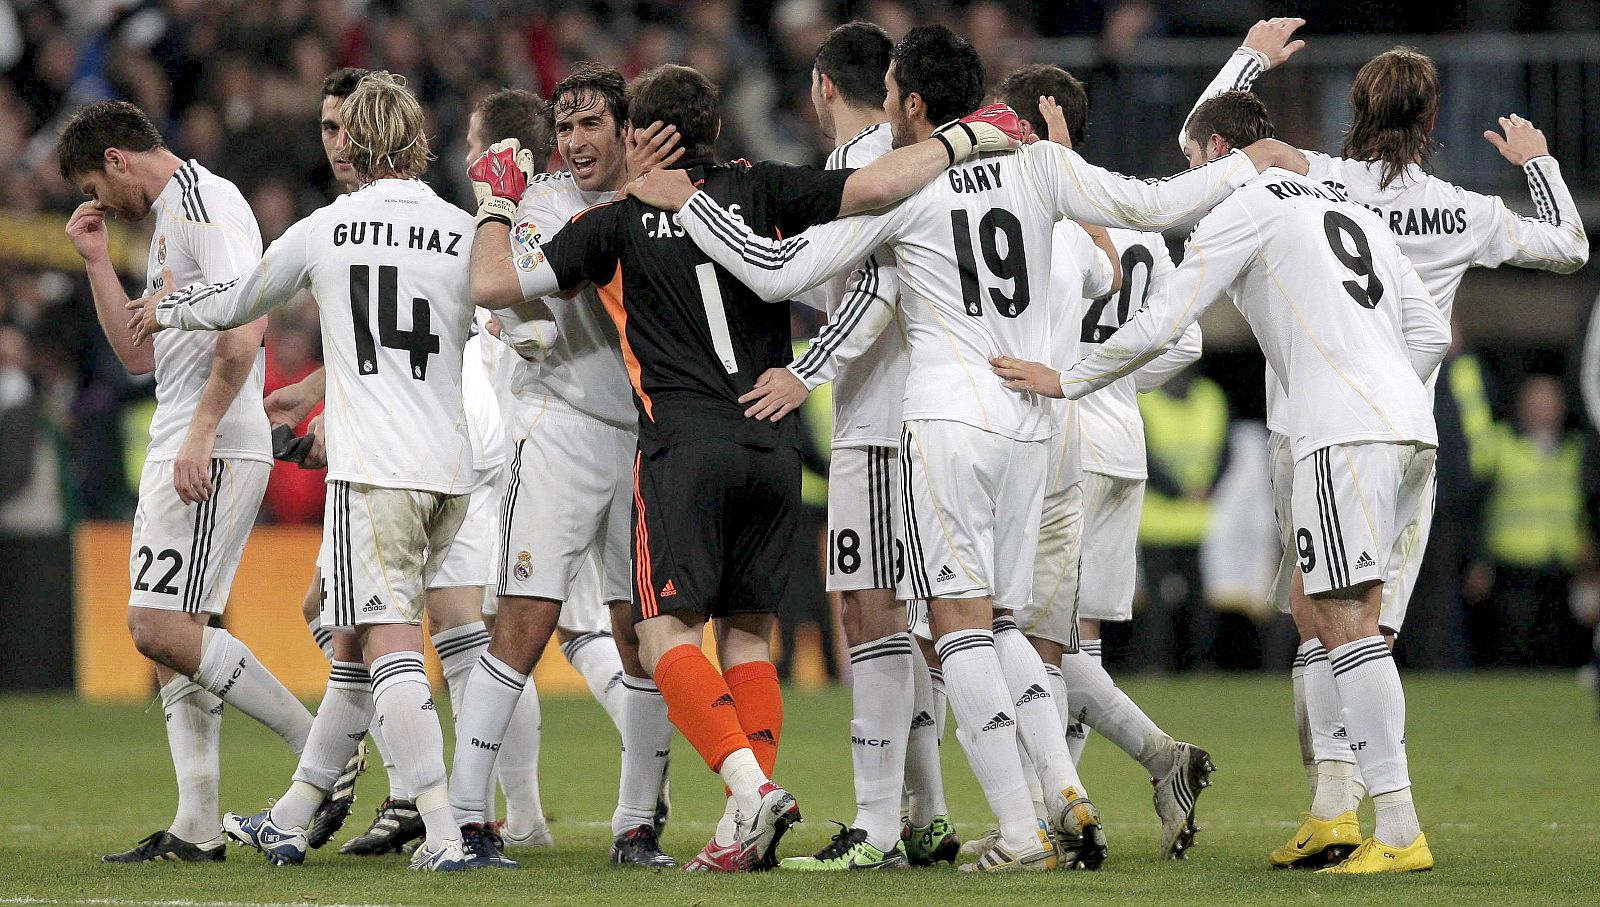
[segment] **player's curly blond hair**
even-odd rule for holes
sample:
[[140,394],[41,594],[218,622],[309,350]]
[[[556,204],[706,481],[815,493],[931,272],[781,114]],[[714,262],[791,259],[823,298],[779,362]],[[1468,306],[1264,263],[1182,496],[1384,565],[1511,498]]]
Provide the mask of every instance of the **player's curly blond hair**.
[[387,177],[412,178],[424,173],[432,157],[424,127],[425,118],[420,103],[407,87],[404,77],[385,71],[373,71],[364,76],[341,104],[341,114],[350,143],[344,154],[363,183]]

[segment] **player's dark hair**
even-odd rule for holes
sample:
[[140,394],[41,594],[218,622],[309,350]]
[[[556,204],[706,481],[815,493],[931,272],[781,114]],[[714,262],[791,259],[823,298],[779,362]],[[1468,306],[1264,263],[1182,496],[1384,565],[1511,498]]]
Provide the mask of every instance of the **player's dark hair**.
[[61,131],[56,150],[61,176],[69,183],[84,174],[104,169],[106,151],[113,148],[130,152],[143,152],[166,147],[159,131],[142,110],[127,101],[109,100],[87,105],[76,112]]
[[860,19],[836,27],[827,37],[816,54],[815,70],[830,79],[848,106],[862,108],[877,108],[883,105],[886,93],[884,76],[889,64],[893,43],[886,31],[876,24]]
[[657,120],[677,128],[681,144],[687,155],[703,155],[712,152],[720,127],[720,103],[717,88],[702,74],[691,68],[674,64],[665,64],[649,71],[637,78],[629,90],[628,101],[628,121],[636,128],[644,128]]
[[329,73],[323,80],[321,91],[321,98],[334,97],[342,99],[351,94],[364,76],[368,74],[369,70],[355,67],[343,67]]
[[1264,104],[1253,93],[1246,91],[1228,91],[1209,99],[1196,108],[1185,127],[1189,138],[1204,149],[1213,134],[1218,135],[1233,148],[1244,148],[1259,140],[1274,137],[1274,127]]
[[1359,70],[1351,87],[1350,99],[1354,117],[1343,138],[1341,154],[1346,159],[1383,162],[1380,186],[1386,188],[1412,163],[1425,163],[1436,147],[1431,135],[1439,107],[1441,90],[1437,68],[1429,57],[1412,47],[1398,46],[1375,57]]
[[514,138],[525,148],[534,151],[536,162],[549,148],[549,136],[545,114],[547,105],[536,93],[520,89],[503,88],[485,96],[474,105],[473,112],[480,116],[480,137],[491,144],[507,138]]
[[617,69],[603,64],[585,61],[577,64],[569,75],[553,88],[545,113],[548,128],[551,135],[555,135],[555,118],[559,115],[566,115],[589,110],[602,102],[612,117],[619,135],[627,119],[629,107],[626,81]]
[[985,73],[980,55],[968,41],[941,25],[924,25],[912,29],[891,51],[891,61],[902,98],[913,93],[918,94],[926,107],[928,120],[936,126],[974,112],[982,104],[985,85]]
[[1079,149],[1085,140],[1088,122],[1088,99],[1083,83],[1061,67],[1045,64],[1028,64],[1013,70],[992,91],[991,100],[1008,105],[1044,139],[1047,128],[1037,99],[1051,96],[1061,108],[1065,117],[1072,146]]

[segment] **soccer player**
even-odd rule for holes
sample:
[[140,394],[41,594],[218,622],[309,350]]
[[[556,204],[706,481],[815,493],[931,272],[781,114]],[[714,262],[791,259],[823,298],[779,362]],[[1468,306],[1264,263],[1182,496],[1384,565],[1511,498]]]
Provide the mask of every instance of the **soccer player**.
[[[510,379],[517,413],[509,428],[516,447],[502,507],[502,552],[497,572],[500,597],[493,640],[471,677],[472,694],[463,710],[453,766],[452,803],[462,824],[480,822],[492,799],[490,766],[524,743],[504,740],[509,729],[529,734],[536,755],[539,729],[512,712],[553,632],[622,735],[622,763],[610,858],[615,863],[670,868],[677,863],[660,851],[658,818],[672,733],[665,703],[639,661],[631,617],[630,543],[631,465],[637,442],[637,418],[615,328],[588,289],[578,300],[524,298],[515,259],[537,249],[538,238],[552,236],[576,213],[614,196],[626,180],[626,87],[620,72],[586,63],[557,85],[547,112],[566,171],[534,178],[520,193],[513,211],[485,193],[483,212],[516,220],[513,233],[486,232],[474,246],[472,284],[475,301],[498,306],[503,339],[524,354]],[[486,155],[490,143],[524,136],[523,117],[492,117],[487,107],[468,130],[471,173],[499,164],[505,177],[519,176],[515,149],[533,150],[526,140]],[[506,838],[514,845],[528,838],[510,823]]]
[[[432,642],[438,652],[454,715],[459,716],[466,676],[489,641],[481,612],[493,557],[495,507],[498,503],[498,477],[505,453],[494,394],[483,379],[479,341],[468,341],[463,382],[478,481],[462,529],[429,586],[425,606]],[[368,856],[398,851],[424,834],[424,827],[402,773],[383,744],[381,725],[369,729],[383,758],[390,790],[367,831],[342,845],[339,852]],[[323,147],[336,183],[350,192],[360,187],[352,166],[340,156],[347,140],[339,107],[368,71],[346,67],[329,74],[323,85],[319,124]],[[360,745],[356,756],[340,775],[308,831],[308,846],[320,849],[342,825],[353,802],[355,779],[364,765]],[[268,395],[265,401],[271,422],[297,426],[325,394],[325,369],[319,369],[301,381]],[[331,633],[321,626],[320,611],[325,592],[319,570],[304,602],[308,627],[331,661]],[[524,806],[530,798],[521,795],[531,785],[533,766],[516,758],[523,751],[515,748],[507,760],[511,807]],[[519,815],[533,816],[536,826],[544,823],[535,798]],[[314,423],[310,433],[325,434],[319,421]],[[316,447],[326,444],[318,437]]]
[[147,292],[163,288],[163,268],[187,282],[235,279],[260,259],[261,239],[254,216],[237,187],[192,160],[185,162],[170,152],[146,114],[127,102],[109,101],[82,107],[63,128],[56,151],[62,177],[90,198],[74,211],[65,230],[86,267],[99,322],[117,358],[132,375],[155,373],[156,404],[133,527],[128,624],[136,648],[155,664],[180,800],[172,824],[125,852],[103,857],[104,862],[221,861],[226,855],[218,828],[219,741],[224,701],[268,726],[299,754],[312,724],[309,713],[240,640],[211,621],[222,612],[267,482],[271,459],[267,422],[261,408],[264,322],[244,323],[223,335],[167,336],[152,346],[137,345],[126,323],[127,296],[109,258],[106,219],[111,215],[132,223],[156,216],[148,261]]
[[[322,568],[329,590],[323,623],[335,631],[335,657],[328,687],[293,783],[271,808],[252,816],[224,815],[224,832],[280,864],[304,861],[307,824],[375,714],[427,829],[411,868],[436,871],[463,870],[469,857],[447,801],[442,735],[423,664],[421,623],[425,593],[452,545],[478,481],[461,387],[462,352],[473,317],[467,276],[472,239],[471,216],[440,199],[419,179],[429,155],[421,106],[397,76],[377,71],[366,75],[341,105],[349,159],[362,186],[293,226],[270,249],[257,267],[232,282],[192,286],[175,295],[157,294],[135,303],[134,337],[163,328],[218,330],[259,317],[309,286],[320,301],[328,384],[329,495]],[[474,861],[500,859],[484,836],[470,842]]]
[[[772,374],[773,382],[792,383],[799,399],[825,381],[833,381],[833,436],[828,478],[828,591],[840,593],[844,633],[851,650],[853,714],[850,735],[857,808],[854,820],[813,856],[785,859],[781,868],[820,871],[893,868],[955,861],[960,844],[944,802],[932,683],[922,651],[908,631],[906,606],[895,594],[896,575],[904,570],[904,545],[899,527],[897,468],[900,400],[904,390],[908,351],[899,329],[887,329],[894,319],[893,296],[899,290],[891,250],[880,249],[849,278],[821,288],[830,325],[788,369]],[[834,29],[817,52],[812,79],[812,100],[823,132],[836,142],[829,169],[862,167],[892,150],[891,133],[883,107],[885,75],[893,42],[878,25],[856,20]],[[752,418],[782,417],[788,410],[767,408],[770,392],[750,401]],[[902,835],[900,809],[903,789],[909,787],[909,835]]]
[[[634,469],[634,609],[643,666],[652,672],[674,723],[732,792],[732,814],[686,870],[735,871],[772,864],[778,840],[800,816],[795,799],[771,781],[782,720],[782,702],[767,640],[788,575],[800,487],[796,421],[749,420],[740,401],[760,375],[790,359],[788,311],[761,304],[696,251],[673,216],[629,199],[592,208],[575,216],[554,238],[516,259],[524,297],[546,296],[590,282],[618,328],[624,361],[642,418]],[[862,171],[823,171],[770,163],[714,165],[710,155],[721,124],[716,89],[695,70],[669,64],[639,78],[629,98],[628,118],[637,130],[658,120],[676,129],[685,153],[679,165],[763,233],[793,233],[827,219],[892,203],[979,147],[1006,147],[1012,139],[988,123],[953,123],[937,138],[886,156]],[[698,647],[706,618],[716,619],[720,674]],[[502,229],[490,218],[480,218],[480,231]]]
[[[1265,143],[1209,167],[1160,181],[1139,181],[1090,166],[1070,150],[1043,141],[1014,155],[955,165],[909,200],[881,214],[851,218],[775,241],[759,236],[726,207],[679,175],[656,171],[630,184],[630,191],[654,205],[681,209],[677,221],[701,249],[766,300],[782,300],[816,286],[885,242],[895,248],[905,290],[900,302],[912,355],[902,414],[902,501],[908,538],[908,598],[928,598],[940,657],[964,748],[999,822],[999,835],[973,865],[977,870],[1047,869],[1057,864],[1044,831],[1036,822],[1018,751],[1019,736],[1038,771],[1049,780],[1050,823],[1068,866],[1098,867],[1105,857],[1105,841],[1097,813],[1082,794],[1041,659],[1007,618],[996,633],[993,622],[1029,602],[1052,420],[1041,400],[1006,393],[997,383],[975,379],[997,348],[1047,357],[1054,311],[1048,293],[1054,222],[1063,217],[1158,229],[1194,218],[1257,172],[1251,154],[1268,163],[1297,157],[1281,143]],[[915,28],[895,49],[887,80],[886,110],[898,147],[937,134],[932,124],[971,112],[983,100],[983,63],[969,44],[940,26]]]
[[[1428,174],[1423,168],[1434,146],[1430,135],[1439,109],[1440,87],[1436,68],[1425,55],[1400,47],[1372,58],[1359,72],[1350,92],[1354,117],[1338,157],[1309,152],[1311,175],[1379,213],[1448,319],[1461,278],[1469,267],[1518,266],[1571,274],[1587,261],[1589,243],[1571,196],[1539,130],[1516,114],[1499,120],[1504,136],[1489,130],[1484,137],[1525,173],[1536,216],[1524,217],[1510,211],[1501,198],[1474,193]],[[1292,610],[1301,639],[1292,674],[1303,755],[1313,795],[1308,818],[1289,841],[1269,857],[1275,867],[1318,866],[1345,858],[1362,840],[1355,810],[1373,782],[1358,775],[1325,640],[1319,639],[1309,602],[1289,594],[1297,554],[1288,519],[1293,473],[1284,400],[1276,382],[1268,378],[1268,420],[1275,501],[1284,551],[1274,595],[1280,608]],[[1248,90],[1261,73],[1293,56],[1306,42],[1291,37],[1304,20],[1291,18],[1259,21],[1202,96],[1200,103],[1228,89]],[[1433,509],[1432,485],[1404,534],[1409,539],[1406,554],[1384,586],[1380,627],[1390,644],[1400,629],[1427,543]],[[1381,847],[1368,849],[1360,865],[1369,868],[1388,864]],[[1190,156],[1202,155],[1207,138],[1191,139],[1187,129],[1180,138]]]
[[[1088,729],[1100,727],[1109,739],[1147,769],[1156,786],[1155,804],[1163,830],[1159,854],[1164,858],[1182,858],[1197,830],[1193,820],[1194,803],[1213,770],[1208,753],[1163,732],[1114,682],[1101,663],[1100,622],[1131,620],[1135,580],[1135,552],[1146,471],[1146,449],[1136,396],[1197,359],[1202,349],[1199,324],[1192,325],[1173,348],[1139,370],[1070,405],[1069,429],[1082,435],[1076,455],[1082,466],[1081,516],[1068,543],[1047,546],[1043,529],[1034,582],[1036,605],[1041,592],[1077,602],[1077,649],[1029,632],[1061,694],[1057,705],[1071,704],[1070,715],[1063,715],[1075,764],[1080,759]],[[1091,293],[1080,319],[1070,320],[1072,345],[1067,362],[1078,359],[1077,344],[1099,344],[1145,303],[1152,289],[1165,280],[1174,267],[1161,234],[1115,229],[1108,231],[1122,277],[1116,294]],[[1060,67],[1038,64],[1015,70],[996,88],[996,95],[1034,123],[1048,123],[1050,139],[1068,147],[1081,148],[1087,132],[1088,99],[1081,83]]]
[[[1295,477],[1290,511],[1299,563],[1294,583],[1311,597],[1319,638],[1328,644],[1351,737],[1364,743],[1355,756],[1375,788],[1379,839],[1403,844],[1365,844],[1333,871],[1405,871],[1431,868],[1433,860],[1411,804],[1404,739],[1404,694],[1379,626],[1380,598],[1396,561],[1406,556],[1405,527],[1427,494],[1437,440],[1426,381],[1449,346],[1449,325],[1380,218],[1346,198],[1338,189],[1286,171],[1270,170],[1242,188],[1203,220],[1188,241],[1186,258],[1148,304],[1086,358],[1063,373],[1006,357],[995,359],[995,371],[1015,390],[1081,397],[1148,361],[1215,302],[1230,294],[1250,325],[1285,393]],[[1189,135],[1205,137],[1209,156],[1272,134],[1272,125],[1257,98],[1234,90],[1203,103],[1189,119]],[[1366,855],[1377,847],[1389,851],[1382,865],[1368,868]]]

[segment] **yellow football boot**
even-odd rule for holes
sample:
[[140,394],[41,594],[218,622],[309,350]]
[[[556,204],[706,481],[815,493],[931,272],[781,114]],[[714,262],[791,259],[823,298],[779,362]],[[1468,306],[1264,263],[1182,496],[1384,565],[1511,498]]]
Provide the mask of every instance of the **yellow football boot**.
[[1338,864],[1358,848],[1362,841],[1357,814],[1353,811],[1348,811],[1331,820],[1320,820],[1307,813],[1302,815],[1302,825],[1286,844],[1274,850],[1268,858],[1274,868],[1320,868]]
[[1434,859],[1424,834],[1419,834],[1416,840],[1408,847],[1396,848],[1382,842],[1374,837],[1367,839],[1340,864],[1317,870],[1321,873],[1363,874],[1413,872],[1432,870],[1434,866]]

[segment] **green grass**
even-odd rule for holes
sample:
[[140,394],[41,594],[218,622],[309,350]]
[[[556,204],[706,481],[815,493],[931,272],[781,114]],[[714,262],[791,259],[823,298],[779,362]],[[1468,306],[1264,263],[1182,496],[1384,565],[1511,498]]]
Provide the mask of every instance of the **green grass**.
[[[226,865],[101,866],[97,855],[126,847],[167,821],[175,794],[158,709],[85,705],[64,697],[0,697],[0,903],[129,904],[660,904],[685,905],[1059,903],[1070,898],[1117,904],[1439,903],[1596,903],[1600,880],[1594,845],[1600,842],[1600,779],[1594,757],[1600,738],[1591,700],[1566,674],[1409,676],[1409,745],[1418,806],[1439,864],[1435,872],[1406,877],[1334,878],[1268,870],[1265,854],[1292,832],[1306,797],[1284,680],[1266,677],[1215,677],[1130,681],[1125,686],[1169,732],[1209,747],[1219,767],[1216,783],[1198,803],[1203,833],[1190,861],[1173,864],[1154,860],[1157,836],[1148,783],[1136,765],[1099,738],[1091,739],[1082,772],[1108,824],[1112,856],[1101,873],[968,877],[944,870],[838,877],[785,875],[711,877],[620,870],[605,864],[617,762],[615,737],[599,707],[586,698],[551,699],[544,706],[543,796],[558,846],[550,851],[521,851],[522,872],[434,876],[405,872],[402,858],[349,858],[325,848],[300,868],[270,868],[254,852],[231,848]],[[798,796],[809,821],[785,840],[784,855],[812,851],[854,810],[847,745],[848,695],[835,691],[790,694],[778,775]],[[294,760],[270,734],[230,711],[224,734],[223,808],[254,810],[285,789]],[[720,806],[721,788],[680,739],[674,769],[675,814],[664,843],[668,851],[685,860],[703,844]],[[945,761],[951,809],[963,834],[978,834],[990,820],[958,747],[947,737]],[[384,792],[381,766],[362,778],[356,811],[339,841],[363,829]]]

